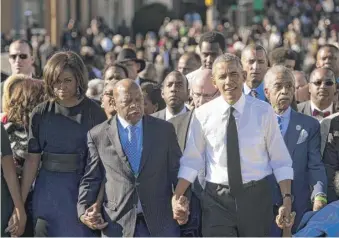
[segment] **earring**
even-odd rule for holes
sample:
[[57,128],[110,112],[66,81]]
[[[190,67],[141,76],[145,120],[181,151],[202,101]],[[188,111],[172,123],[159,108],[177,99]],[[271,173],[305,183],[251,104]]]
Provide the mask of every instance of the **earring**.
[[80,87],[77,87],[77,91],[76,94],[78,99],[80,99],[81,98]]

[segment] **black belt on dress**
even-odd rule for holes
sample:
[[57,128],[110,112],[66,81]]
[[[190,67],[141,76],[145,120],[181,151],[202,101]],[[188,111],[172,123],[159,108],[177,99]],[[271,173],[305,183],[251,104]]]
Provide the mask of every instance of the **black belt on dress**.
[[77,154],[62,154],[48,153],[44,152],[42,155],[42,166],[45,170],[53,172],[75,172],[80,169],[80,156]]

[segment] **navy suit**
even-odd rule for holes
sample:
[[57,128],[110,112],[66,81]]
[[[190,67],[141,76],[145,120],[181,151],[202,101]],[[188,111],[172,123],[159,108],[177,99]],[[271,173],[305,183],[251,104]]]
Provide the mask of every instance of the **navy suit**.
[[[292,110],[288,127],[284,139],[285,142],[293,161],[294,177],[292,184],[292,193],[294,196],[294,201],[291,209],[296,212],[296,216],[294,225],[291,232],[294,233],[301,220],[304,213],[312,209],[312,205],[311,200],[319,193],[326,193],[327,184],[327,180],[324,166],[321,160],[320,143],[320,126],[318,120]],[[273,188],[273,199],[276,213],[282,202],[282,198],[279,186],[274,177],[272,176],[269,178]],[[274,220],[270,236],[282,236],[282,230],[277,227]]]

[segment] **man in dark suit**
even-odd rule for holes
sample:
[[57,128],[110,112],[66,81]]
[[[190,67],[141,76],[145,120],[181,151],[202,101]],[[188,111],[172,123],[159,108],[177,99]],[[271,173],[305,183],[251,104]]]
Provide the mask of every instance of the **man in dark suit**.
[[321,136],[322,138],[321,149],[323,157],[323,161],[326,169],[328,181],[328,201],[330,202],[334,201],[339,200],[339,197],[334,188],[334,182],[335,174],[339,174],[339,113],[335,113],[321,122]]
[[[205,172],[204,170],[199,173],[198,179],[192,186],[193,193],[190,202],[190,216],[189,220],[187,224],[181,227],[182,235],[187,237],[189,233],[194,234],[194,236],[201,236],[201,212],[200,203],[201,193],[203,189],[204,185],[204,180]],[[195,108],[197,108],[206,103],[212,100],[220,95],[218,90],[214,86],[211,79],[212,77],[212,71],[209,69],[202,69],[201,74],[197,76],[191,85],[192,97]],[[188,129],[194,109],[181,115],[175,117],[169,120],[174,126],[177,135],[179,146],[183,152],[186,146]]]
[[310,79],[309,88],[310,96],[311,100],[298,104],[298,111],[306,115],[311,116],[319,120],[321,120],[326,117],[336,112],[334,103],[336,89],[334,72],[329,68],[318,68],[311,72]]
[[[304,213],[309,210],[317,211],[326,205],[326,193],[327,183],[324,165],[321,161],[320,144],[320,126],[317,120],[313,118],[294,111],[291,107],[294,93],[294,77],[291,71],[280,64],[269,69],[264,79],[264,87],[265,93],[272,106],[275,111],[280,130],[293,161],[294,179],[292,185],[292,195],[294,195],[294,200],[292,208],[296,213],[294,225],[291,232],[294,233],[299,224]],[[280,192],[278,184],[272,176],[270,180],[273,193],[273,199],[276,216],[283,199]],[[282,230],[277,227],[274,221],[272,222],[271,236],[282,236]],[[312,208],[311,203],[313,203],[313,209]]]
[[183,114],[189,110],[185,105],[185,103],[188,99],[188,82],[186,78],[183,74],[178,71],[173,71],[167,75],[163,82],[162,87],[162,96],[166,104],[166,108],[151,115],[157,118],[164,120],[168,120],[179,115]]
[[[103,219],[109,223],[102,231],[103,236],[143,237],[148,236],[179,236],[180,232],[178,224],[173,218],[171,202],[174,187],[176,183],[181,152],[177,142],[173,126],[165,121],[143,115],[143,97],[139,86],[132,79],[125,79],[118,82],[114,88],[114,101],[117,112],[116,116],[92,129],[88,134],[89,159],[84,176],[81,181],[79,190],[78,215],[82,221],[87,208],[95,202],[102,182],[105,186],[103,206]],[[177,222],[186,223],[188,213],[185,213],[185,217],[181,215],[176,215]],[[177,208],[177,200],[172,200],[173,208]],[[159,133],[167,136],[158,137]],[[188,206],[184,204],[187,212]]]

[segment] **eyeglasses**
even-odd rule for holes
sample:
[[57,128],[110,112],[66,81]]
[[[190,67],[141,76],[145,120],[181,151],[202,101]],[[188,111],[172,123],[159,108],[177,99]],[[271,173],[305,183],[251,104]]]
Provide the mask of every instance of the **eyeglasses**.
[[324,85],[329,87],[334,85],[334,82],[332,81],[316,81],[314,82],[310,82],[313,84],[317,86],[321,86],[324,82]]
[[16,60],[17,56],[18,57],[23,60],[28,58],[28,55],[26,54],[12,54],[8,57],[10,57],[10,59]]
[[210,99],[214,98],[219,91],[217,90],[212,94],[208,94],[194,93],[196,92],[192,91],[192,96],[196,98],[199,98]]

